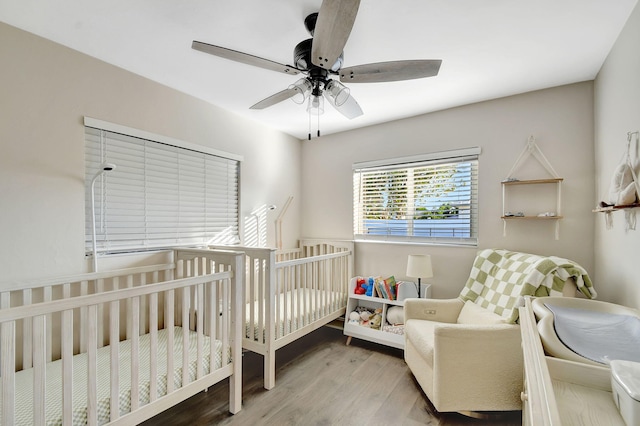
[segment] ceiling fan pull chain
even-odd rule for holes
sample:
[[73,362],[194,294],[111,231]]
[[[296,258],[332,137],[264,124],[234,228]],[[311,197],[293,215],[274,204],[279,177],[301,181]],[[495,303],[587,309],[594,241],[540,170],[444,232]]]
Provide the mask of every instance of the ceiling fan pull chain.
[[312,121],[311,115],[311,111],[310,108],[308,112],[309,118],[309,126],[308,139],[310,142],[311,138],[311,119]]
[[319,139],[320,135],[320,114],[318,114],[317,119],[317,136]]

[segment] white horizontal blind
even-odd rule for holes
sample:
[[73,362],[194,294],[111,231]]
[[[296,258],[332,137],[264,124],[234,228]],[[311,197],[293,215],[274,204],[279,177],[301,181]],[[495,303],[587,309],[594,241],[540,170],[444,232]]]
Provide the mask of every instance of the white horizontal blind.
[[409,242],[429,242],[477,245],[478,211],[478,149],[470,149],[470,155],[462,150],[453,156],[449,153],[441,153],[440,159],[437,155],[429,155],[429,160],[402,162],[390,159],[387,163],[377,162],[372,166],[354,165],[353,181],[354,195],[354,235],[356,239],[365,240]]
[[211,241],[220,244],[238,244],[239,202],[239,161],[116,132],[85,126],[86,250],[91,251],[92,226],[91,219],[91,182],[103,162],[115,163],[115,170],[102,174],[95,182],[96,239],[98,251],[125,251],[181,245],[202,244]]

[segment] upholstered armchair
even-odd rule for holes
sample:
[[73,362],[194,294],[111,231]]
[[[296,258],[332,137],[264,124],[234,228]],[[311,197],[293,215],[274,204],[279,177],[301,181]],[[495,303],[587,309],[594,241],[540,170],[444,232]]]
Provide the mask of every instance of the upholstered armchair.
[[519,326],[506,323],[500,316],[469,302],[464,302],[460,299],[439,300],[433,299],[410,299],[405,301],[405,360],[417,381],[436,409],[441,412],[511,411],[521,409],[520,392],[522,388],[523,366]]
[[483,250],[478,253],[468,280],[459,297],[454,299],[407,299],[404,306],[405,320],[405,339],[404,358],[411,371],[438,412],[459,412],[475,416],[479,412],[520,410],[522,406],[520,395],[523,384],[523,362],[520,331],[517,322],[517,308],[524,295],[575,295],[577,282],[579,290],[590,297],[595,296],[590,280],[582,268],[566,259],[552,258],[501,250]]

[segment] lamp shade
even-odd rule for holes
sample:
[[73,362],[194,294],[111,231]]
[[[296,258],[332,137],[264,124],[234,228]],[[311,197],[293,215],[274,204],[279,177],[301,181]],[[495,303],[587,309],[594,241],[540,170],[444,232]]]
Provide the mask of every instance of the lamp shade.
[[410,277],[423,278],[429,278],[433,277],[433,273],[431,259],[430,255],[409,255],[408,257],[407,270],[406,274]]

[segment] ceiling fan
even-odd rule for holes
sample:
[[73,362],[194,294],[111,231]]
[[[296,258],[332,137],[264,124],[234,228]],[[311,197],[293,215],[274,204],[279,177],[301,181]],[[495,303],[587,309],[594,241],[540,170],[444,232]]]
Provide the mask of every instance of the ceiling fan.
[[301,105],[308,99],[308,110],[310,114],[320,114],[324,111],[323,96],[339,112],[350,119],[360,116],[363,112],[356,100],[351,96],[349,90],[343,83],[365,83],[398,81],[437,76],[442,60],[404,60],[366,64],[343,68],[343,49],[349,37],[359,8],[360,0],[323,0],[319,12],[311,14],[304,19],[305,27],[312,37],[299,43],[294,50],[294,65],[286,65],[249,54],[193,40],[192,48],[207,53],[230,60],[274,71],[295,75],[303,73],[304,77],[298,80],[287,88],[264,99],[249,108],[254,109],[264,109],[290,98]]

